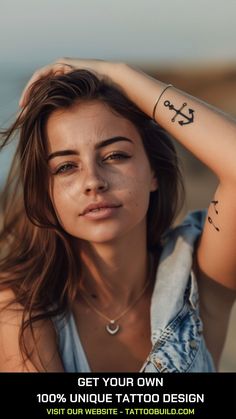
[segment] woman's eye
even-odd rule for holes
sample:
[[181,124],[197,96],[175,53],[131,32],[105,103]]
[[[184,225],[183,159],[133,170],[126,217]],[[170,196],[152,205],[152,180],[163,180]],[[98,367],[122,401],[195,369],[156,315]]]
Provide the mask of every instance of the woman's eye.
[[130,158],[130,156],[125,154],[119,153],[113,153],[111,154],[103,160],[119,160],[123,159]]
[[76,167],[76,165],[71,163],[67,163],[62,165],[55,171],[55,174],[61,174],[66,173],[70,171]]

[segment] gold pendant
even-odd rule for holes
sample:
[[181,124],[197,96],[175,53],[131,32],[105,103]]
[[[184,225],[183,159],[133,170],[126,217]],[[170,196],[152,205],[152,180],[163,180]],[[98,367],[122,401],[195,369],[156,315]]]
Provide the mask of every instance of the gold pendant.
[[106,325],[106,330],[109,334],[114,335],[119,331],[120,327],[118,324],[115,324],[115,320],[110,320],[110,323]]

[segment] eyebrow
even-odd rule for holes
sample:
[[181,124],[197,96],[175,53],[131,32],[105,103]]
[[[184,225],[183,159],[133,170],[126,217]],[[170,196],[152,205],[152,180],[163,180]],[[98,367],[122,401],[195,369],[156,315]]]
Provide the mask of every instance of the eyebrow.
[[[107,146],[108,145],[118,142],[123,141],[129,142],[133,144],[133,141],[128,138],[120,136],[116,136],[102,141],[95,144],[95,150],[97,150]],[[49,161],[54,158],[59,156],[74,155],[80,155],[80,154],[77,150],[73,149],[66,149],[68,150],[64,150],[56,151],[52,153],[48,156],[47,161]]]

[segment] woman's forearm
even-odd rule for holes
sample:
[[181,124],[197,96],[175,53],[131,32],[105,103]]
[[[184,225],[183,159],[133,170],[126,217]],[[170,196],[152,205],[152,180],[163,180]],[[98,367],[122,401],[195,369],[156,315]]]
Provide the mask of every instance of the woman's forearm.
[[138,107],[151,117],[156,100],[162,95],[158,103],[155,114],[156,121],[178,141],[212,170],[220,180],[226,179],[236,181],[236,123],[230,116],[223,113],[204,102],[173,87],[169,88],[162,93],[167,85],[125,64],[108,64],[108,74],[111,79],[119,85],[130,99],[136,103]]
[[106,76],[111,79],[114,83],[121,87],[124,93],[143,111],[152,118],[155,104],[160,96],[160,99],[156,108],[155,116],[155,120],[180,143],[211,169],[222,183],[225,180],[236,183],[236,122],[229,116],[198,99],[181,91],[174,87],[169,88],[162,93],[167,85],[164,83],[153,78],[139,70],[123,63],[111,62],[100,60],[95,60],[63,58],[35,72],[23,91],[20,103],[21,107],[25,105],[27,101],[27,94],[32,83],[42,76],[53,74],[63,74],[74,69],[85,69],[93,71],[100,77]]

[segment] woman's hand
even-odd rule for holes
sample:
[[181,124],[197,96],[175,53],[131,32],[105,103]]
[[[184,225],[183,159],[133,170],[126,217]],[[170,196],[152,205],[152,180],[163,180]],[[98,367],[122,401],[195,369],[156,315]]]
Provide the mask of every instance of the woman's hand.
[[61,58],[50,64],[45,66],[34,72],[32,76],[26,85],[22,93],[20,98],[19,105],[22,109],[26,105],[30,88],[32,84],[38,80],[42,77],[53,75],[60,75],[65,74],[77,69],[84,69],[89,70],[96,73],[97,76],[108,75],[108,67],[113,63],[102,60],[88,59],[88,60],[68,58]]
[[[156,121],[177,141],[207,166],[221,182],[209,207],[209,213],[198,249],[198,262],[199,270],[205,275],[226,287],[236,290],[236,268],[235,249],[236,227],[236,170],[235,166],[236,146],[236,123],[231,117],[216,109],[204,102],[173,87],[168,89],[166,84],[127,64],[97,60],[86,60],[63,58],[35,72],[24,89],[20,102],[20,106],[27,104],[28,90],[32,83],[41,77],[53,74],[64,74],[75,69],[86,69],[95,73],[98,77],[104,76],[109,78],[132,101],[145,113],[152,119],[154,107]],[[215,208],[214,202],[219,203],[219,207]]]

